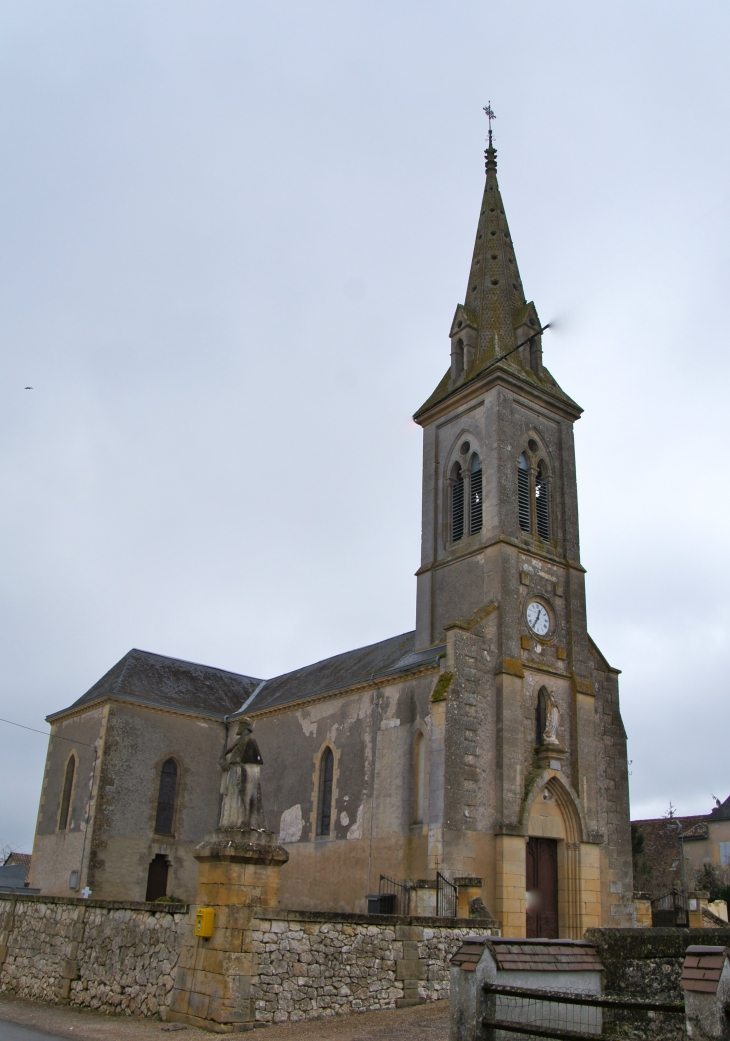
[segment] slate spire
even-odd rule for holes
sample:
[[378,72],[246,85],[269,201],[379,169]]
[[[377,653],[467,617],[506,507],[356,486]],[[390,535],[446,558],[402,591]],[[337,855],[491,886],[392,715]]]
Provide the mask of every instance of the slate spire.
[[465,308],[473,315],[478,332],[476,363],[492,360],[516,345],[515,331],[516,317],[526,303],[497,177],[497,154],[492,142],[492,133],[490,127],[488,147],[485,152],[486,168],[486,180],[469,278],[465,296]]

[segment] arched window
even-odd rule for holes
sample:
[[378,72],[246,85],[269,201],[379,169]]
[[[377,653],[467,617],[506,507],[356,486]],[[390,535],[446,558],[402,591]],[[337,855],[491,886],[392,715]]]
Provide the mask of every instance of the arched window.
[[471,460],[470,469],[470,534],[475,534],[481,531],[483,518],[482,473],[479,457],[475,454]]
[[453,543],[459,541],[463,538],[464,532],[464,482],[459,464],[457,462],[452,470],[451,487],[451,537]]
[[518,503],[519,525],[521,530],[528,532],[531,530],[530,490],[530,486],[529,468],[526,456],[523,452],[519,457],[518,466]]
[[59,820],[58,827],[60,831],[66,830],[68,823],[76,764],[76,756],[72,754],[67,763],[60,805]]
[[160,776],[155,828],[155,834],[172,835],[175,806],[178,768],[174,758],[169,758],[163,764]]
[[424,734],[419,730],[415,736],[413,748],[413,794],[412,823],[421,824],[424,816],[426,801],[426,747]]
[[537,532],[540,538],[547,541],[550,537],[547,470],[544,463],[541,460],[538,465],[535,486],[536,516]]
[[326,836],[330,835],[331,823],[332,796],[334,765],[334,757],[331,748],[327,747],[324,752],[320,761],[319,784],[319,799],[317,825],[317,835]]

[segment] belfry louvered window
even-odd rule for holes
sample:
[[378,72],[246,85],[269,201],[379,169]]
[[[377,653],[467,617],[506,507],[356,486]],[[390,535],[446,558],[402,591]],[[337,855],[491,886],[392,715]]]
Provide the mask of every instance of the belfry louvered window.
[[178,768],[174,759],[170,758],[163,763],[160,776],[155,826],[155,833],[162,835],[172,835],[174,818]]
[[519,524],[521,530],[528,532],[531,530],[530,489],[530,481],[528,464],[524,453],[520,455],[518,463],[518,502]]
[[481,531],[483,519],[482,469],[481,468],[479,458],[475,455],[472,459],[470,467],[470,534],[475,534]]
[[540,538],[544,540],[549,540],[550,534],[549,518],[548,485],[544,465],[541,461],[538,465],[535,487],[536,511],[537,532]]
[[332,750],[328,747],[324,752],[320,764],[318,821],[317,834],[321,836],[329,836],[331,828],[332,793],[333,786],[334,758]]
[[464,534],[464,482],[457,465],[451,484],[451,536],[453,542],[461,540]]

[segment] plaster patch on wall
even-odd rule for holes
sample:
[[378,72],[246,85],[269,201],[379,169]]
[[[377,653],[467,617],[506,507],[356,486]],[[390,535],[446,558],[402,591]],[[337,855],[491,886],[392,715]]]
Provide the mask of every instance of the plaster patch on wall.
[[301,805],[297,804],[282,812],[280,822],[279,840],[285,843],[298,842],[301,837],[304,824],[301,811]]
[[340,816],[340,823],[343,827],[347,827],[349,824],[349,817],[347,812],[343,811]]
[[305,715],[302,711],[298,711],[296,714],[306,737],[316,737],[317,726],[317,722],[310,719],[308,715]]
[[396,718],[397,719],[386,719],[381,722],[380,727],[381,730],[385,730],[396,727],[400,727],[400,719]]
[[363,819],[364,803],[361,803],[358,809],[357,816],[354,824],[349,829],[347,836],[347,840],[358,840],[362,838],[363,828]]

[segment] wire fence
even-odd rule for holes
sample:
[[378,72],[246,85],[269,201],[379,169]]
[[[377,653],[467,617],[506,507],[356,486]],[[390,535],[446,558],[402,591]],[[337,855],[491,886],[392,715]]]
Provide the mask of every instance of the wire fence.
[[684,1036],[684,1002],[654,1002],[545,990],[536,990],[485,984],[486,1014],[482,1020],[488,1041],[501,1041],[506,1038],[529,1041],[534,1038],[547,1038],[570,1041],[599,1038],[603,1041],[624,1041],[629,1037],[648,1037],[665,1039]]

